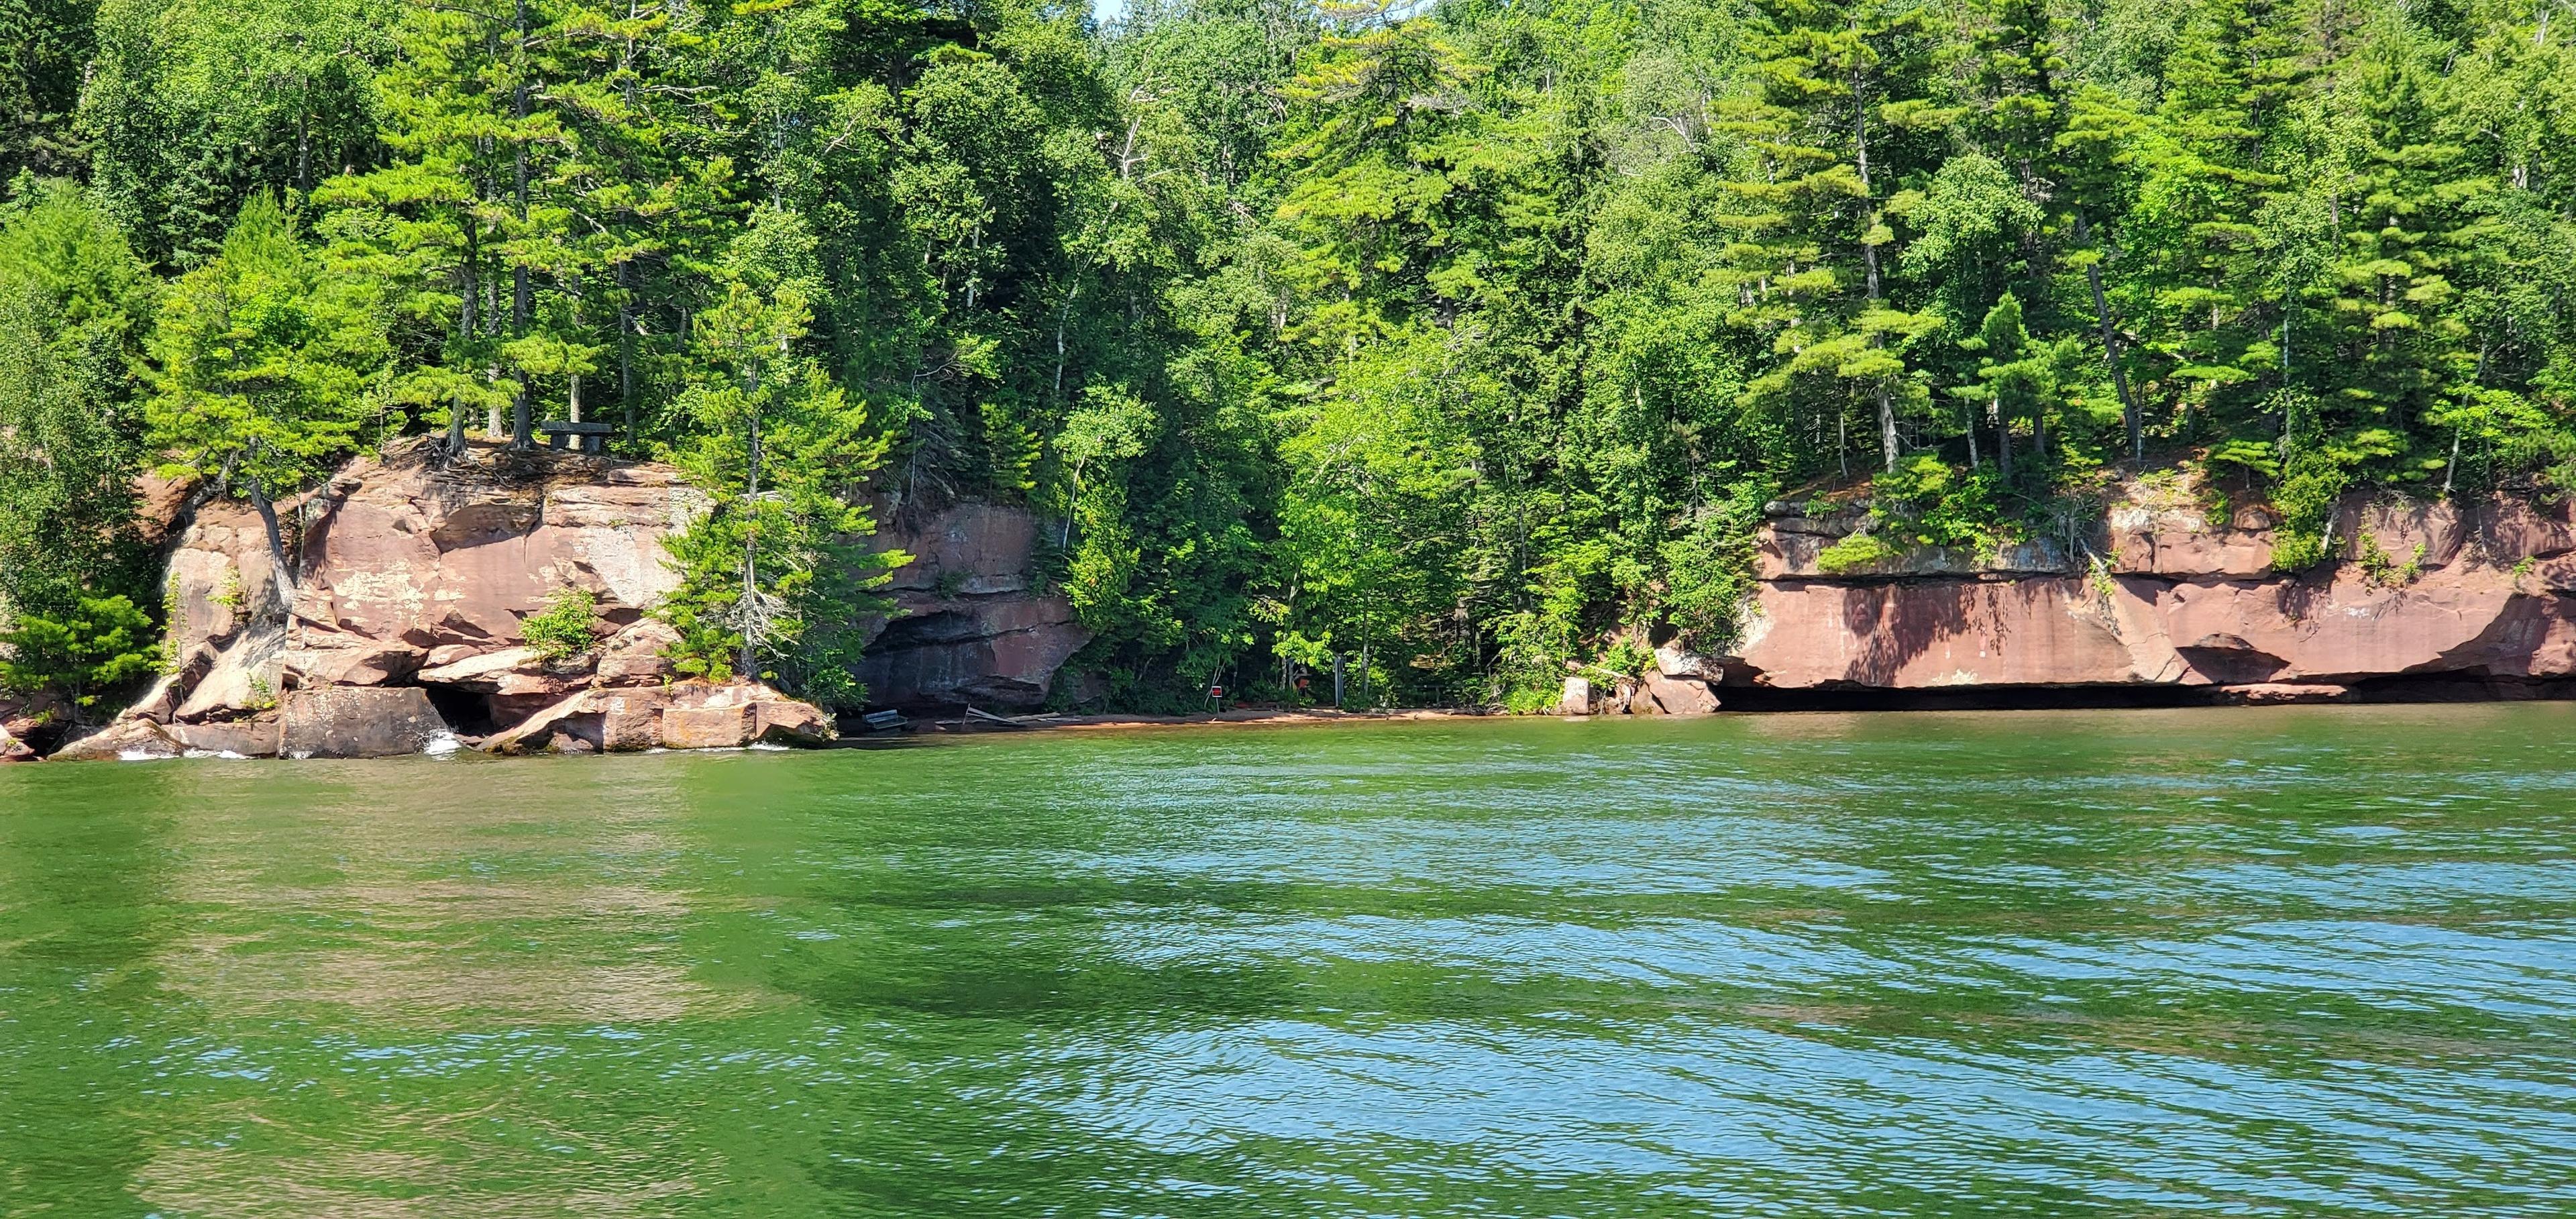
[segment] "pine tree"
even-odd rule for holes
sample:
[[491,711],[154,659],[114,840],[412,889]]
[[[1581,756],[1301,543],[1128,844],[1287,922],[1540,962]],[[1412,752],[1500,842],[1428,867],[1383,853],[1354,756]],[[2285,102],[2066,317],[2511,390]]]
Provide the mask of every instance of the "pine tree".
[[1929,152],[1924,138],[1952,118],[1928,97],[1936,39],[1926,10],[1874,0],[1772,0],[1757,7],[1753,41],[1763,93],[1733,113],[1729,125],[1746,139],[1759,162],[1757,171],[1731,184],[1748,209],[1734,218],[1743,234],[1734,259],[1754,325],[1771,335],[1774,351],[1789,357],[1749,387],[1759,397],[1785,397],[1801,379],[1820,378],[1874,399],[1884,469],[1894,471],[1900,450],[1897,398],[1910,390],[1905,345],[1938,325],[1938,316],[1898,308],[1888,297],[1889,248],[1897,241],[1885,208],[1903,174]]
[[318,481],[356,448],[361,426],[372,414],[368,389],[389,356],[374,283],[339,272],[301,242],[291,218],[272,195],[254,195],[214,259],[173,284],[147,348],[154,365],[153,394],[146,406],[154,443],[167,457],[166,467],[246,494],[261,517],[280,580],[295,580],[273,502]]
[[2222,422],[2229,407],[2250,405],[2257,376],[2277,359],[2277,308],[2266,311],[2271,284],[2259,213],[2287,180],[2271,166],[2287,163],[2287,144],[2278,133],[2290,118],[2289,101],[2306,76],[2303,40],[2264,0],[2212,0],[2191,18],[2166,66],[2166,92],[2138,153],[2142,178],[2127,228],[2145,255],[2137,282],[2152,337],[2146,345],[2177,406],[2171,425],[2178,438],[2189,439],[2196,407],[2202,420]]

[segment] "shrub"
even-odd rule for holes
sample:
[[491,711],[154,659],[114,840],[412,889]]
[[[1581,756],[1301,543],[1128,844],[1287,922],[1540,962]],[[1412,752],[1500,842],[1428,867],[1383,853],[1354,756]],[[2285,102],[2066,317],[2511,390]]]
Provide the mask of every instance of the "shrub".
[[1689,531],[1662,543],[1659,550],[1666,572],[1661,607],[1667,619],[1680,630],[1683,643],[1698,650],[1721,651],[1733,648],[1741,634],[1743,607],[1754,591],[1755,555],[1762,505],[1777,489],[1769,480],[1751,480],[1732,487],[1727,498],[1701,510]]
[[597,598],[590,590],[568,587],[553,593],[544,610],[525,619],[522,624],[522,636],[548,662],[560,661],[588,651],[594,643],[593,624],[596,616]]
[[2273,566],[2286,573],[2306,570],[2327,558],[2333,514],[2338,499],[2350,485],[2350,474],[2325,453],[2305,451],[2293,455],[2284,467],[2284,477],[2273,491],[2273,503],[2281,517],[2273,555]]
[[1901,557],[1903,552],[1872,533],[1854,533],[1844,537],[1823,550],[1818,556],[1819,568],[1829,574],[1846,574]]
[[80,597],[76,611],[59,615],[23,614],[8,631],[0,631],[0,644],[8,653],[0,662],[0,687],[27,693],[48,691],[63,695],[80,711],[94,706],[106,692],[159,671],[162,657],[152,619],[122,595],[103,598]]

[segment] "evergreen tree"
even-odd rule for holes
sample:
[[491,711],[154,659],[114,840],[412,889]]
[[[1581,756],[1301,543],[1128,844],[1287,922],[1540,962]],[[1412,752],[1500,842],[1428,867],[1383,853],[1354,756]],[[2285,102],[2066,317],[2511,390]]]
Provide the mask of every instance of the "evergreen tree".
[[154,286],[114,225],[85,193],[61,181],[42,182],[22,173],[0,213],[0,622],[13,610],[57,614],[74,610],[81,596],[142,595],[150,580],[145,553],[134,532],[132,480],[143,462],[142,430],[131,369],[153,313]]
[[375,413],[370,391],[389,354],[373,282],[339,273],[300,240],[290,216],[272,196],[263,193],[250,200],[215,258],[172,284],[147,347],[153,364],[152,395],[145,405],[153,442],[172,472],[211,480],[218,488],[245,494],[260,514],[280,580],[296,579],[274,503],[319,481],[359,446],[362,428]]
[[1746,317],[1784,359],[1748,387],[1756,395],[1776,398],[1796,393],[1801,382],[1824,382],[1840,454],[1848,397],[1863,394],[1875,403],[1883,469],[1894,471],[1900,450],[1898,400],[1918,394],[1903,349],[1938,324],[1938,317],[1901,308],[1890,299],[1891,246],[1898,240],[1885,211],[1898,182],[1921,162],[1926,133],[1937,133],[1950,116],[1927,95],[1938,43],[1927,10],[1873,0],[1772,0],[1757,6],[1753,27],[1760,95],[1737,110],[1731,123],[1759,160],[1759,170],[1732,184],[1747,209],[1735,219],[1744,235],[1737,249],[1736,272],[1750,302]]

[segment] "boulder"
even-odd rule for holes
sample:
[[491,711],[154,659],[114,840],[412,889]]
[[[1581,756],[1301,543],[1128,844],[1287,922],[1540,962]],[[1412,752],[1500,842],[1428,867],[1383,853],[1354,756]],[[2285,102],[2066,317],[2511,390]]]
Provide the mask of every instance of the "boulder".
[[38,756],[33,748],[17,738],[4,727],[0,727],[0,763],[26,762],[38,760]]
[[286,700],[277,752],[289,757],[355,758],[397,756],[421,752],[430,742],[450,732],[423,689],[416,687],[332,686],[297,691]]
[[1597,702],[1594,683],[1588,678],[1580,675],[1570,675],[1564,679],[1561,695],[1556,710],[1559,715],[1576,716],[1587,716],[1595,713]]
[[275,716],[245,721],[195,724],[181,723],[166,725],[164,732],[188,752],[247,757],[274,757],[280,752],[281,724]]
[[170,736],[163,726],[146,719],[120,719],[97,731],[73,740],[52,754],[54,760],[78,761],[149,760],[183,756],[187,747]]
[[721,685],[694,682],[655,688],[598,688],[581,691],[487,740],[483,748],[496,753],[631,751],[657,748],[680,749],[740,748],[756,743],[821,744],[834,738],[831,720],[817,707],[787,697],[764,685],[743,682]]
[[658,685],[677,676],[667,652],[681,641],[678,632],[666,623],[654,618],[645,618],[621,630],[598,648],[595,671],[599,684],[613,686],[637,686]]
[[1671,676],[1654,670],[1643,677],[1643,692],[1657,713],[1669,715],[1701,715],[1714,713],[1720,709],[1720,701],[1705,681],[1695,677]]

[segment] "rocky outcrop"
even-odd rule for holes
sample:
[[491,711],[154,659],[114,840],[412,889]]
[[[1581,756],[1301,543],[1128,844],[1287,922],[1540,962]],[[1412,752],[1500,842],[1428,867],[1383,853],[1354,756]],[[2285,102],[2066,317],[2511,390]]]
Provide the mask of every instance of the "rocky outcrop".
[[489,751],[511,754],[539,752],[578,753],[673,749],[740,748],[755,744],[819,744],[834,739],[831,721],[816,708],[754,683],[721,685],[695,683],[649,688],[601,688],[586,690],[540,712],[485,743]]
[[28,696],[0,693],[0,763],[35,761],[40,755],[32,738],[56,728],[66,710],[60,701],[49,696]]
[[870,703],[901,707],[972,705],[999,709],[1034,708],[1047,700],[1059,669],[1091,638],[1063,594],[1045,591],[1034,573],[1039,523],[1026,511],[1010,507],[964,502],[933,512],[884,511],[878,544],[913,556],[885,591],[896,601],[895,613],[877,622],[856,676],[868,689]]
[[[452,735],[509,734],[590,692],[630,689],[672,706],[757,705],[759,735],[800,740],[829,738],[829,721],[820,711],[757,686],[674,686],[665,650],[677,636],[647,613],[677,585],[663,540],[704,510],[704,499],[668,467],[545,450],[524,453],[477,445],[453,461],[423,440],[348,465],[317,493],[280,505],[295,570],[279,571],[258,518],[248,506],[220,499],[201,506],[177,537],[166,574],[173,662],[165,676],[113,725],[62,750],[61,757],[147,757],[194,753],[348,758],[413,753]],[[552,657],[528,645],[521,624],[567,590],[587,591],[595,605],[591,649]],[[793,722],[819,731],[774,729]]]
[[1788,690],[1924,690],[1967,687],[2206,686],[2225,701],[2315,701],[2344,697],[2363,682],[2430,677],[2515,683],[2576,677],[2576,530],[2564,510],[2503,498],[2461,503],[2355,497],[2338,509],[2332,561],[2300,574],[2275,571],[2276,520],[2260,505],[2218,511],[2194,501],[2187,487],[2133,485],[2090,536],[1986,554],[1917,550],[1858,570],[1823,571],[1816,557],[1857,519],[1779,511],[1762,532],[1758,591],[1739,655],[1723,660],[1724,684]]

